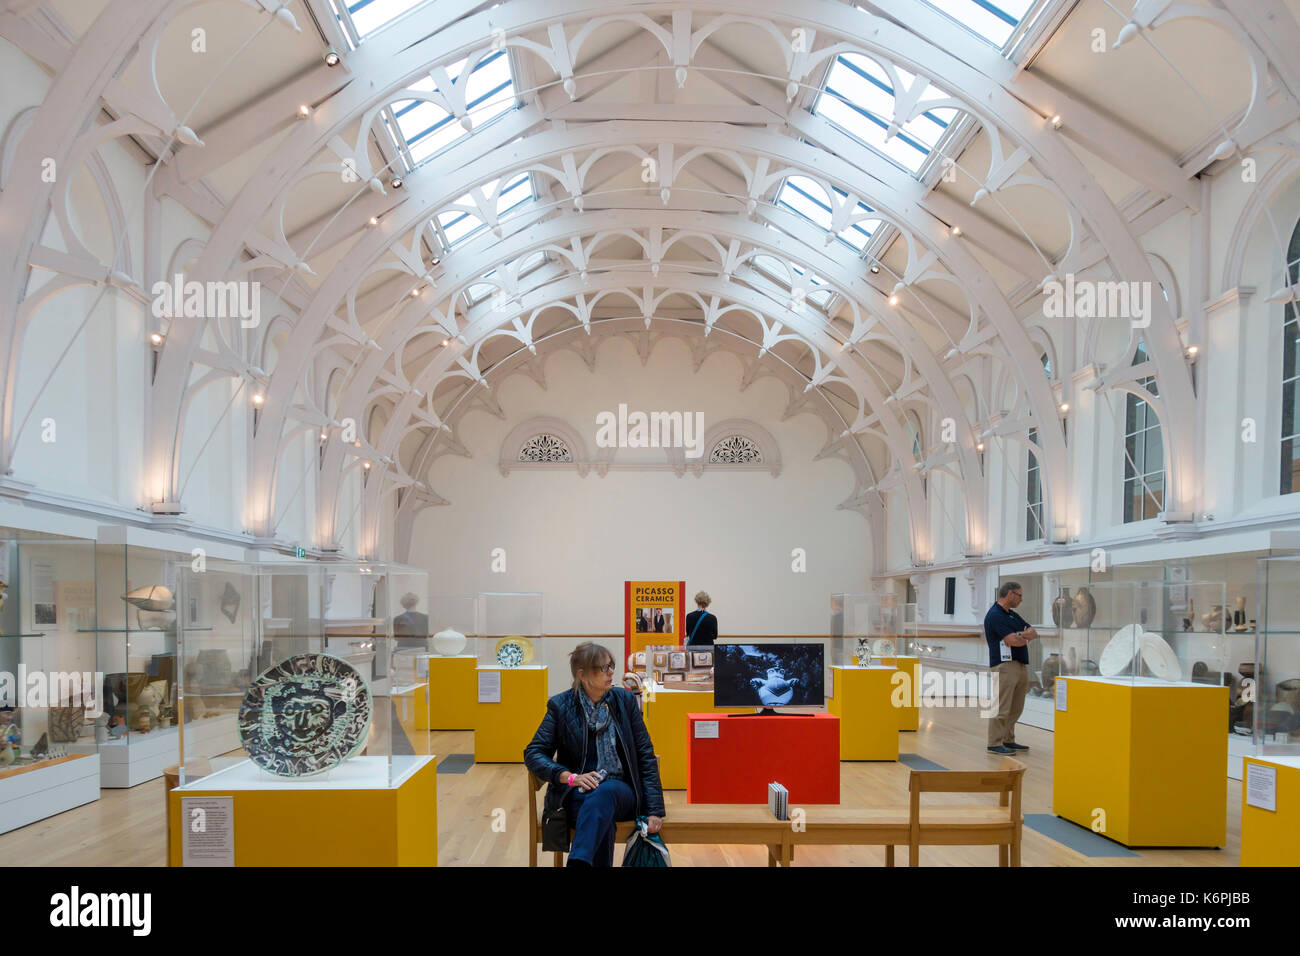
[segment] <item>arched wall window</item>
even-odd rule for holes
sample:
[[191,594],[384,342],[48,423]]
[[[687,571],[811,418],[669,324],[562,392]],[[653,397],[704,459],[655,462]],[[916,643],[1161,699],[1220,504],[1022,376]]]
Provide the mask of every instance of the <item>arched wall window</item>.
[[[1300,304],[1294,301],[1283,304],[1282,395],[1280,485],[1280,495],[1300,491],[1300,422],[1297,418],[1297,394],[1300,388]],[[1293,285],[1300,281],[1300,222],[1298,222],[1291,238],[1287,253],[1287,283]]]
[[1030,446],[1027,452],[1026,478],[1025,482],[1026,494],[1025,535],[1026,542],[1044,538],[1043,525],[1043,499],[1040,466],[1036,452],[1038,436],[1036,428],[1031,428],[1027,434]]
[[[1124,438],[1124,523],[1155,518],[1163,509],[1164,462],[1161,427],[1154,411],[1144,399],[1129,393],[1126,398]],[[1137,380],[1137,384],[1143,387],[1153,396],[1158,395],[1157,384],[1153,375]],[[1147,361],[1148,356],[1144,344],[1139,342],[1132,364],[1137,365]]]

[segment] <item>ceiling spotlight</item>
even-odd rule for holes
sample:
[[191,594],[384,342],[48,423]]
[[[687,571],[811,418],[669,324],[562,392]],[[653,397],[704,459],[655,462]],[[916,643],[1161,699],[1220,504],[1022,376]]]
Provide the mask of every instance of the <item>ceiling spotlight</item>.
[[445,347],[449,346],[450,342],[451,341],[447,338],[442,339],[442,346]]
[[953,225],[950,231],[953,236],[959,236],[963,233],[958,225]]
[[1061,129],[1063,122],[1063,118],[1058,114],[1052,117],[1050,121],[1052,127],[1057,130]]
[[305,119],[310,117],[312,112],[311,107],[306,104],[301,104],[298,108],[297,114],[300,119]]
[[259,393],[255,393],[252,397],[252,402],[255,406],[260,407],[264,404],[265,398],[263,394]]
[[985,445],[983,442],[979,442],[976,446],[977,451],[982,452],[985,450]]
[[363,469],[368,470],[372,467],[372,463],[369,461],[365,461],[363,464]]
[[320,432],[320,439],[323,443],[328,440],[328,432]]
[[439,257],[435,257],[431,259],[431,265],[435,267],[439,265],[441,261]]
[[1186,353],[1187,358],[1194,359],[1199,353],[1199,347],[1195,345],[1187,346]]
[[879,274],[881,268],[877,265],[871,265],[870,270],[871,274]]
[[1061,403],[1059,406],[1059,411],[1064,414],[1069,412],[1070,407],[1069,403]]
[[897,306],[899,301],[898,295],[891,295],[889,299],[889,304],[892,306]]
[[416,287],[411,290],[410,295],[413,298],[419,297],[421,293],[420,287]]
[[377,226],[379,222],[378,216],[371,216],[368,222],[370,226]]
[[399,176],[394,176],[390,182],[391,188],[396,189],[401,188],[403,184],[403,179]]
[[338,66],[341,61],[341,58],[337,52],[331,49],[324,55],[324,61],[327,66],[332,68]]
[[149,336],[150,343],[156,348],[162,345],[164,341],[164,336],[158,332],[152,332]]

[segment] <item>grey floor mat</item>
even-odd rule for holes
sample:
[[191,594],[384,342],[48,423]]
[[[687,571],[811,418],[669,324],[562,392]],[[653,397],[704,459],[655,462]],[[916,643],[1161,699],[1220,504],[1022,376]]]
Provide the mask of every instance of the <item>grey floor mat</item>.
[[1051,814],[1025,814],[1025,826],[1083,855],[1090,857],[1135,857],[1140,855],[1086,828]]

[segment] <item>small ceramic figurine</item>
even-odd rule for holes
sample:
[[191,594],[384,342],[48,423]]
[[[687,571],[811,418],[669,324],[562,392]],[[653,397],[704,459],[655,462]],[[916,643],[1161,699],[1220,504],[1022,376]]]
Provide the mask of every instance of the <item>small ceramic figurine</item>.
[[13,720],[13,710],[0,711],[0,763],[11,764],[15,762],[20,755],[21,741],[21,727]]
[[1238,632],[1243,632],[1247,630],[1246,615],[1245,607],[1246,603],[1246,599],[1243,595],[1236,598],[1236,608],[1233,612],[1232,617],[1232,630]]
[[871,653],[870,641],[866,638],[858,638],[855,650],[855,655],[858,667],[868,667],[870,663]]
[[152,721],[147,711],[141,711],[138,716],[136,730],[141,733],[148,733],[152,728]]

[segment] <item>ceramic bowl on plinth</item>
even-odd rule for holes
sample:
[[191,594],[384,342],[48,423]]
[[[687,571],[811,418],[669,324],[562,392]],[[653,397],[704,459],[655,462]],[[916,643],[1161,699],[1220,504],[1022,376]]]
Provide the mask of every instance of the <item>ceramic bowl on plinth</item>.
[[467,645],[467,639],[465,635],[451,628],[447,628],[433,635],[433,648],[439,655],[449,657],[462,653]]

